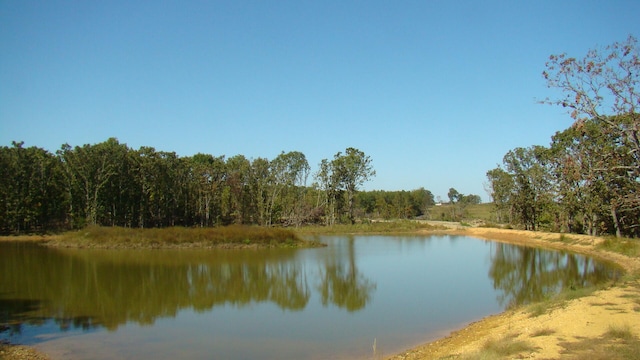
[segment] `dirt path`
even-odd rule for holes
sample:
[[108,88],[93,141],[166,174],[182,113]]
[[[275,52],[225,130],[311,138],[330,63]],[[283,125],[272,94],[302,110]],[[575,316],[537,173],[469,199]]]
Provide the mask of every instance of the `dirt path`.
[[561,241],[559,234],[483,228],[470,228],[462,230],[447,230],[442,232],[460,234],[504,242],[572,251],[616,262],[631,275],[609,288],[595,292],[588,296],[555,304],[548,304],[549,308],[543,309],[542,314],[537,316],[534,306],[512,310],[481,320],[451,334],[445,338],[426,344],[393,356],[388,359],[473,359],[482,358],[499,359],[503,358],[518,359],[640,359],[640,288],[640,259],[607,252],[598,251],[595,246],[604,239],[578,235],[570,235]]

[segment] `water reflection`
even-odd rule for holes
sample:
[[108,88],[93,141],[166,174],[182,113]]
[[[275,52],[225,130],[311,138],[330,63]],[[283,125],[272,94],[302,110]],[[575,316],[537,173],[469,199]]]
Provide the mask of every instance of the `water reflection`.
[[259,302],[273,302],[284,310],[295,311],[303,309],[309,301],[311,291],[300,262],[295,260],[293,252],[243,252],[135,251],[90,251],[46,249],[18,244],[2,244],[0,260],[1,323],[14,326],[26,320],[32,323],[38,319],[54,318],[63,330],[70,327],[89,329],[100,325],[112,330],[130,321],[151,325],[157,317],[173,317],[180,309],[191,308],[197,311],[207,311],[218,305],[230,305],[240,307]]
[[[287,329],[300,325],[295,334],[309,333],[308,343],[347,321],[351,326],[358,320],[364,329],[371,329],[374,319],[381,318],[380,328],[390,328],[392,333],[383,336],[388,338],[400,332],[400,324],[389,325],[396,318],[411,319],[420,324],[436,320],[420,318],[427,308],[440,315],[445,312],[433,298],[445,297],[441,302],[453,312],[460,312],[452,303],[452,289],[445,291],[448,282],[455,282],[455,288],[474,288],[473,296],[466,295],[457,296],[460,306],[478,305],[486,297],[495,306],[495,295],[502,308],[541,300],[550,292],[597,283],[616,275],[611,267],[582,256],[496,243],[488,243],[463,237],[322,237],[330,246],[320,249],[296,250],[279,249],[255,251],[168,250],[133,251],[49,249],[27,244],[0,243],[0,336],[19,334],[26,325],[47,327],[53,322],[61,332],[73,329],[87,330],[104,328],[113,331],[130,322],[151,326],[160,318],[175,318],[181,310],[189,309],[197,313],[208,313],[217,308],[216,316],[221,317],[230,308],[249,311],[257,304],[273,304],[284,313],[297,315],[305,324],[288,316],[281,329]],[[267,318],[270,328],[284,317]],[[411,303],[396,296],[411,292]],[[471,273],[481,275],[469,281]],[[405,317],[400,316],[402,311],[411,312]],[[352,315],[343,320],[345,311]],[[485,255],[489,264],[482,264]]]
[[[331,303],[344,308],[351,312],[363,309],[367,304],[371,298],[372,293],[376,288],[375,284],[359,272],[356,265],[356,260],[355,241],[354,237],[350,236],[345,240],[347,244],[346,248],[347,252],[346,256],[338,256],[334,253],[324,259],[324,270],[321,271],[321,281],[318,290],[320,294],[322,303],[325,306]],[[339,247],[335,247],[331,249],[337,250],[342,249]]]
[[611,266],[580,255],[561,252],[550,251],[527,247],[520,247],[499,243],[493,243],[493,248],[489,275],[493,281],[494,288],[500,290],[498,300],[502,306],[509,307],[540,301],[551,294],[566,290],[591,286],[612,278],[619,276],[619,271]]

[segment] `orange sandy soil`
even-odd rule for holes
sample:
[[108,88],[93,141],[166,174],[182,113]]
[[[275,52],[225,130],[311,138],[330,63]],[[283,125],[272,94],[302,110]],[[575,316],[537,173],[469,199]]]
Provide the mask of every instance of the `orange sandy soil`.
[[[552,304],[540,314],[534,316],[533,305],[510,310],[498,315],[490,316],[453,333],[442,339],[421,345],[388,358],[393,360],[406,359],[414,360],[419,359],[640,359],[640,263],[640,259],[596,249],[595,245],[602,242],[602,238],[579,235],[565,235],[565,241],[559,242],[561,234],[486,228],[449,229],[444,233],[465,235],[491,240],[545,248],[565,250],[615,262],[625,270],[628,275],[616,283],[583,297]],[[502,353],[491,350],[501,346],[505,347],[510,344],[524,344],[521,350],[506,350]],[[614,331],[621,330],[621,335]]]

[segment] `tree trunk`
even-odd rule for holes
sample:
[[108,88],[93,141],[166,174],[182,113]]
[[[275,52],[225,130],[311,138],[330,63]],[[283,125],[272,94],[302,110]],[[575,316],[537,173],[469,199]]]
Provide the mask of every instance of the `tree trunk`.
[[612,205],[611,208],[611,214],[615,229],[616,235],[617,239],[618,238],[622,237],[621,230],[617,214],[617,207]]

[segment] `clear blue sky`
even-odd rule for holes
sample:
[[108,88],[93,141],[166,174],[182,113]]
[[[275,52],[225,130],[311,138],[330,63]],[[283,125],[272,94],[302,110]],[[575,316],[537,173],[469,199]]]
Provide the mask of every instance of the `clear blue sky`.
[[507,151],[519,146],[548,145],[552,134],[569,126],[572,121],[563,110],[535,102],[552,94],[541,75],[549,55],[564,52],[580,57],[589,49],[640,35],[640,1],[458,1],[454,0],[390,1],[304,1],[117,1],[0,0],[0,145],[9,146],[14,139],[55,152],[64,142],[73,145],[93,144],[114,137],[136,149],[143,145],[188,156],[200,152],[216,155],[274,158],[282,151],[303,151],[314,172],[320,160],[352,146],[371,156],[377,176],[364,185],[367,190],[410,190],[422,187],[445,199],[449,187],[489,200],[484,188],[486,171],[495,167]]

